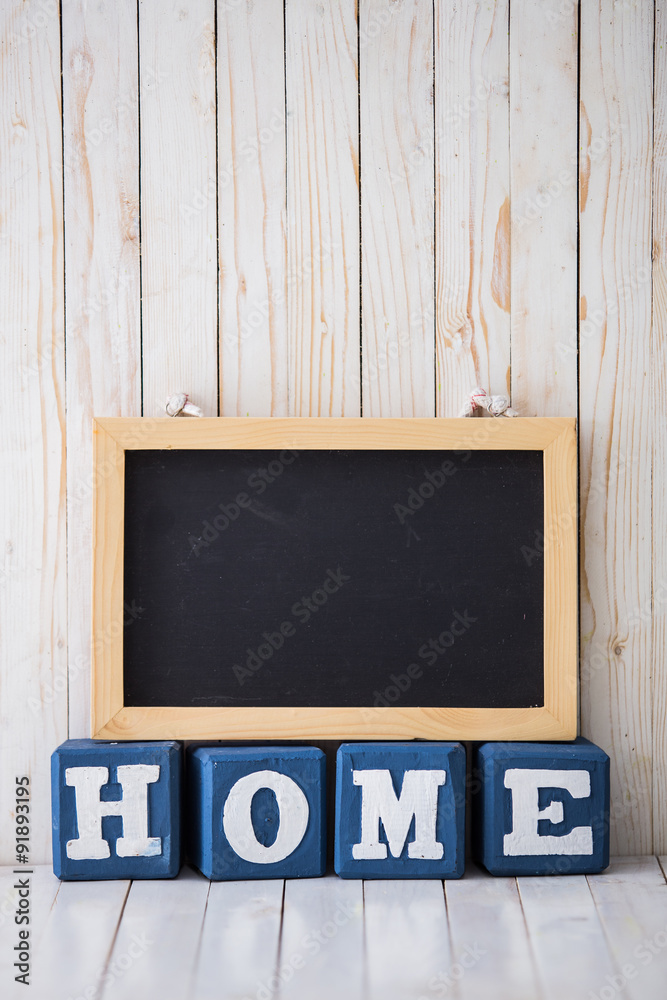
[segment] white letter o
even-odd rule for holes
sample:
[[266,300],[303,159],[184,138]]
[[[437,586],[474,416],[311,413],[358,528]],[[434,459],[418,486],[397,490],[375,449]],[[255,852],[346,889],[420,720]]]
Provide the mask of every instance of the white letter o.
[[[229,844],[242,859],[252,863],[267,864],[284,860],[299,846],[307,829],[309,814],[308,802],[304,793],[292,779],[276,771],[264,770],[247,775],[239,779],[231,789],[223,809],[223,828]],[[275,793],[280,816],[278,832],[275,841],[268,847],[258,841],[252,824],[251,811],[252,800],[256,792],[263,788],[268,788]]]

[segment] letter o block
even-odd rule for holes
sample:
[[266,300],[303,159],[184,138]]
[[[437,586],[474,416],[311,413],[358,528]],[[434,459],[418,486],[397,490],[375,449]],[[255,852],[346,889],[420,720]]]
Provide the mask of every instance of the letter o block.
[[65,741],[51,757],[53,870],[61,880],[151,879],[176,877],[181,866],[181,745],[175,742],[124,743],[84,739]]
[[464,872],[465,794],[465,750],[459,743],[386,743],[342,744],[338,751],[336,775],[335,870],[342,878],[459,878]]
[[217,746],[190,746],[188,753],[188,847],[190,859],[209,879],[218,880],[314,877],[323,875],[326,867],[325,775],[326,762],[324,753],[315,747],[233,747]]
[[474,766],[473,837],[476,858],[494,875],[523,875],[588,874],[601,872],[609,863],[609,758],[603,750],[585,739],[580,738],[570,743],[487,743],[477,747]]

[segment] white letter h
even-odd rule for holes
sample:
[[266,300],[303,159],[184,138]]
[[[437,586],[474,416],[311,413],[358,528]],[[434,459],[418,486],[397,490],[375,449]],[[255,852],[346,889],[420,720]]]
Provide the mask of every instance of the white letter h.
[[162,838],[148,836],[148,784],[159,781],[160,765],[133,764],[117,766],[117,781],[122,787],[122,799],[114,801],[101,801],[100,795],[101,787],[109,782],[109,770],[105,767],[79,767],[67,768],[65,772],[66,785],[75,787],[76,813],[79,838],[66,842],[67,857],[73,860],[99,860],[111,857],[109,844],[102,836],[102,816],[121,816],[123,825],[123,834],[116,842],[116,856],[121,857],[153,857],[162,854]]

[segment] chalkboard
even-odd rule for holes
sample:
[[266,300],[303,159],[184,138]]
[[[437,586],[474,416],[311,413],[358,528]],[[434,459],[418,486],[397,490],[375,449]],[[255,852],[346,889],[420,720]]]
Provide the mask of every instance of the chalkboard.
[[[115,457],[123,476],[101,476],[96,499],[97,536],[114,540],[113,603],[122,602],[122,634],[94,644],[100,662],[93,705],[105,673],[104,658],[112,649],[115,735],[178,737],[322,737],[418,735],[466,738],[475,731],[497,739],[499,725],[510,726],[512,738],[536,738],[536,729],[567,739],[576,705],[576,660],[561,635],[577,625],[569,571],[576,563],[574,491],[565,454],[572,455],[572,421],[509,420],[425,421],[99,421],[95,432],[125,445]],[[97,591],[105,588],[104,557],[108,543],[96,557]],[[109,707],[101,729],[109,736]],[[546,643],[557,643],[557,661]]]
[[[543,532],[543,461],[541,452],[210,450],[202,451],[132,451],[126,458],[124,593],[127,606],[142,609],[125,619],[125,705],[188,705],[371,706],[382,699],[392,676],[404,677],[401,704],[464,707],[526,707],[543,705],[543,567],[540,559],[526,559],[524,553]],[[411,663],[420,671],[413,680],[406,672]]]

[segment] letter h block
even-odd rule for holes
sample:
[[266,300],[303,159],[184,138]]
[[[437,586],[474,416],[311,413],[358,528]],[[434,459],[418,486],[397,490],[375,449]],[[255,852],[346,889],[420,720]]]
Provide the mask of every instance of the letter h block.
[[188,848],[190,860],[211,880],[234,880],[311,877],[323,875],[326,867],[325,754],[315,747],[273,746],[208,746],[190,746],[187,761],[188,797]]
[[601,872],[609,863],[609,758],[603,750],[582,737],[570,743],[486,743],[476,749],[473,778],[473,840],[476,858],[494,875],[518,875],[588,874]]
[[181,746],[175,742],[124,743],[83,739],[65,741],[51,757],[53,870],[60,880],[151,879],[176,877],[181,865]]
[[334,870],[343,878],[426,878],[435,879],[458,878],[464,873],[465,791],[466,760],[463,746],[457,743],[433,742],[341,744],[337,758]]

